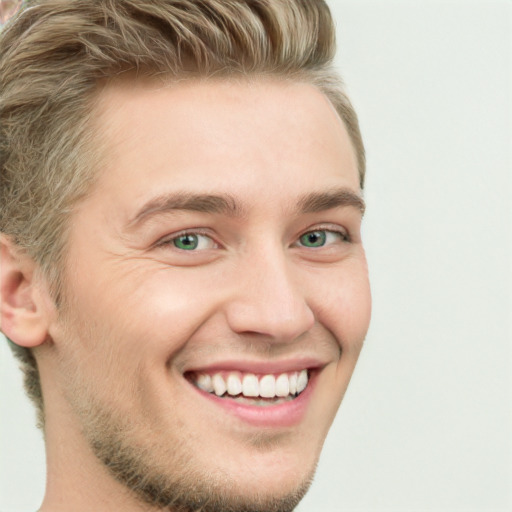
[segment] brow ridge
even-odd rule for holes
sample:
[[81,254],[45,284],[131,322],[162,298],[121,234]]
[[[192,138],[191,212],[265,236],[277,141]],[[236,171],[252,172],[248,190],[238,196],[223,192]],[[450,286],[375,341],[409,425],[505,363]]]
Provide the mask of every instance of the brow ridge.
[[165,194],[154,198],[145,203],[129,223],[131,227],[139,224],[148,218],[156,214],[181,210],[194,211],[204,213],[212,213],[225,214],[230,216],[239,217],[243,215],[243,210],[239,204],[232,196],[225,194],[221,195],[209,194],[199,194],[183,192],[175,192],[177,193]]
[[[245,208],[232,196],[228,194],[200,194],[185,192],[176,192],[169,194],[164,194],[153,198],[144,204],[128,224],[130,228],[142,223],[153,215],[181,210],[228,215],[232,217],[243,217],[246,212]],[[350,189],[344,188],[336,188],[330,190],[318,192],[311,192],[302,196],[298,201],[296,210],[300,213],[314,213],[336,208],[349,206],[355,208],[363,214],[365,210],[365,203],[362,197]]]
[[346,188],[336,188],[323,192],[316,192],[308,193],[299,200],[298,205],[298,210],[303,213],[314,213],[336,208],[348,206],[356,208],[363,216],[366,208],[365,201],[361,196],[350,189]]

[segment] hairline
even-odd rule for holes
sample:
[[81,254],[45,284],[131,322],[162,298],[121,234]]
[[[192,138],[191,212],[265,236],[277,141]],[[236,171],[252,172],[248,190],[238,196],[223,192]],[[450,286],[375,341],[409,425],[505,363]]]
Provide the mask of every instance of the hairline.
[[[48,270],[58,272],[64,282],[64,277],[62,273],[69,263],[67,257],[69,246],[69,241],[68,237],[74,209],[94,191],[97,180],[102,172],[106,172],[108,162],[111,139],[108,128],[104,123],[101,130],[97,129],[99,121],[108,117],[109,107],[103,103],[105,91],[119,87],[139,87],[143,90],[154,88],[170,88],[184,84],[207,84],[211,83],[244,84],[250,84],[260,82],[294,84],[304,84],[312,87],[324,97],[349,135],[350,145],[356,161],[356,169],[358,173],[361,192],[363,188],[363,181],[361,174],[365,172],[360,167],[357,149],[349,131],[347,124],[327,93],[314,80],[316,75],[314,71],[304,70],[290,73],[284,72],[242,72],[238,70],[227,70],[215,73],[186,72],[178,74],[147,71],[141,73],[131,69],[118,74],[97,80],[85,98],[82,111],[86,113],[88,119],[80,118],[84,123],[84,130],[92,136],[83,153],[84,165],[90,164],[91,169],[90,174],[91,179],[88,187],[84,194],[71,205],[71,210],[65,219],[62,234],[61,264]],[[58,305],[62,299],[61,286],[65,284],[61,281],[55,290],[56,294],[54,298]]]

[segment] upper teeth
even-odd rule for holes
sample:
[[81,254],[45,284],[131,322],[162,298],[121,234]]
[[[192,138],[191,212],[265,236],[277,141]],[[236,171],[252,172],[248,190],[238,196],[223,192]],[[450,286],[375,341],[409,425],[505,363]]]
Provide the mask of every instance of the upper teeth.
[[196,374],[193,379],[196,386],[205,391],[221,396],[227,393],[232,396],[242,395],[246,397],[261,397],[265,398],[284,397],[301,393],[306,387],[308,383],[308,373],[306,369],[299,372],[283,373],[276,376],[272,374],[259,376],[250,373],[244,374],[238,371],[230,372],[219,372],[212,375],[204,373]]

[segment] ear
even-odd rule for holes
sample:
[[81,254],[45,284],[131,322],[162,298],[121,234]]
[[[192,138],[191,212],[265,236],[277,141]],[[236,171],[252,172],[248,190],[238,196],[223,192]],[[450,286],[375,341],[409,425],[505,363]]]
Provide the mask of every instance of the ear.
[[44,343],[48,336],[49,319],[47,312],[47,303],[43,297],[42,291],[35,278],[37,265],[29,256],[24,253],[4,235],[0,233],[0,330],[13,342],[24,347],[35,347]]

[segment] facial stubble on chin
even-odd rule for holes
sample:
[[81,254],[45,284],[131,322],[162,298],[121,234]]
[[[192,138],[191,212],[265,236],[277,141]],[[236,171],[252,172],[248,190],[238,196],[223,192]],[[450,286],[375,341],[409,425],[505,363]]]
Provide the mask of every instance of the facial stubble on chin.
[[[198,468],[194,466],[193,439],[188,441],[170,436],[168,432],[161,432],[160,439],[168,439],[169,443],[165,446],[149,442],[147,436],[142,443],[139,435],[149,428],[143,418],[137,422],[110,403],[97,395],[97,390],[82,371],[82,364],[72,356],[64,366],[64,373],[67,377],[66,393],[68,401],[79,419],[83,436],[94,454],[114,479],[118,481],[134,499],[141,503],[166,512],[292,512],[304,496],[311,485],[316,468],[316,461],[302,479],[291,489],[279,494],[272,494],[266,489],[246,493],[234,491],[237,487],[235,478],[214,468]],[[285,442],[281,434],[271,435],[267,432],[247,438],[246,442],[257,452],[267,452]],[[86,339],[97,339],[97,335],[91,324],[75,321],[68,324],[77,326]],[[117,361],[113,357],[111,363],[115,366]],[[67,336],[72,337],[74,333],[70,331]],[[248,459],[247,468],[252,463]],[[240,472],[247,470],[241,466]]]
[[[310,473],[291,490],[281,495],[270,494],[264,489],[256,493],[238,494],[232,491],[238,487],[232,476],[215,471],[210,471],[206,468],[201,471],[191,466],[193,456],[184,444],[166,447],[146,445],[134,442],[130,426],[105,407],[89,403],[85,408],[81,406],[81,415],[83,432],[95,455],[107,469],[113,477],[127,489],[137,501],[167,512],[292,512],[304,496],[311,485],[315,467],[311,468]],[[281,442],[280,436],[257,435],[250,439],[251,446],[259,451],[269,450]],[[166,454],[167,467],[163,467],[162,452]]]

